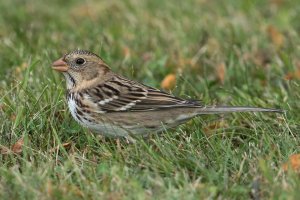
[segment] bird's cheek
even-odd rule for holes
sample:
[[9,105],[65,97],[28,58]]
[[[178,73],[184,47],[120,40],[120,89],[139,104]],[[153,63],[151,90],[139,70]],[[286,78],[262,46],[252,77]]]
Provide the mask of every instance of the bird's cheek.
[[85,80],[89,81],[90,80],[94,79],[94,78],[98,77],[98,71],[96,70],[90,70],[88,71],[84,71],[83,75]]

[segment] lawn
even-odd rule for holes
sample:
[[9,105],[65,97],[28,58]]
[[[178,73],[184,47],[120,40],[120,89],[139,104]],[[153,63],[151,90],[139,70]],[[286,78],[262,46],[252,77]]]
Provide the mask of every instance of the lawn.
[[[145,1],[134,0],[114,1],[79,0],[61,1],[12,0],[0,2],[0,126],[0,199],[251,199],[299,199],[300,179],[298,171],[300,163],[291,156],[300,153],[300,20],[300,4],[295,0],[245,0],[241,1],[231,0],[216,1],[202,0],[170,1],[153,0]],[[244,105],[285,109],[286,114],[262,113],[240,113],[199,117],[173,130],[168,130],[158,135],[152,134],[147,139],[137,137],[135,143],[128,143],[123,139],[103,138],[78,125],[68,112],[65,97],[65,82],[63,76],[51,69],[51,63],[66,53],[77,48],[86,49],[100,55],[115,72],[155,87],[163,87],[176,95],[184,98],[199,99],[205,104]],[[167,76],[176,77],[176,85],[162,83]],[[288,165],[292,158],[294,165]]]

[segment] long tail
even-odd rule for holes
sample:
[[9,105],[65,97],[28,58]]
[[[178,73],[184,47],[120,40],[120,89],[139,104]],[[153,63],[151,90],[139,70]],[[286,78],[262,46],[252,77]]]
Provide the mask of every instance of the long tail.
[[232,106],[218,106],[212,107],[214,106],[210,106],[208,107],[204,107],[197,109],[197,113],[198,115],[205,114],[231,113],[236,112],[271,112],[284,113],[284,110],[270,108],[266,108],[248,107],[240,106],[234,107],[236,106],[230,107]]

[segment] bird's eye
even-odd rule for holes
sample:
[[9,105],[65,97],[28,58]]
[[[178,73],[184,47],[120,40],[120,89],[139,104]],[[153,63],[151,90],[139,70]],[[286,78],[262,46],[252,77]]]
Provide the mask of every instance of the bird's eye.
[[77,58],[76,60],[76,64],[81,65],[85,63],[85,60],[82,58]]

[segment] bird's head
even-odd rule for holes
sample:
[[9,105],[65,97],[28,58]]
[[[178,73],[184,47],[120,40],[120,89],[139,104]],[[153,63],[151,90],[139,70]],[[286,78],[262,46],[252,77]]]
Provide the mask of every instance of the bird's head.
[[84,87],[88,87],[89,85],[104,81],[110,70],[109,68],[100,57],[95,54],[85,50],[76,50],[67,54],[53,63],[52,68],[64,74],[67,84],[67,88],[70,89],[77,87],[84,89]]

